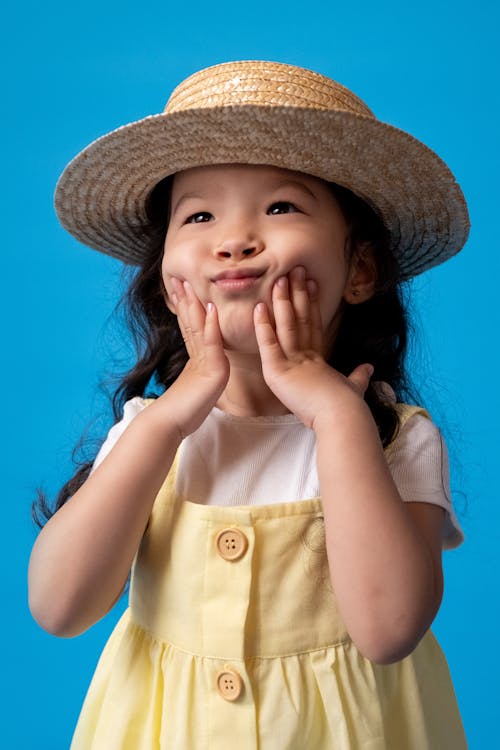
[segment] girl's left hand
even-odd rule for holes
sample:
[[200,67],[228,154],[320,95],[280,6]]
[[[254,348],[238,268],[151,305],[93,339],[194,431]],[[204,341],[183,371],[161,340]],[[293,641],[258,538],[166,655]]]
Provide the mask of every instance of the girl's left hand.
[[279,278],[273,287],[272,302],[275,324],[273,328],[266,304],[261,302],[256,305],[254,312],[254,325],[262,363],[264,379],[277,398],[309,428],[316,429],[323,417],[330,420],[341,404],[347,406],[348,401],[361,402],[374,368],[367,364],[359,365],[347,378],[327,364],[323,356],[323,329],[319,307],[317,283],[313,280],[305,278],[305,268],[297,267],[292,270],[288,276]]

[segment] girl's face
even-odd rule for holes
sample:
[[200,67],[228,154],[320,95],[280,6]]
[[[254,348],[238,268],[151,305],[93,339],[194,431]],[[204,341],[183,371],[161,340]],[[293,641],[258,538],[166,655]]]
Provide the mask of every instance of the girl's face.
[[300,265],[306,269],[306,278],[314,279],[319,287],[319,299],[324,329],[328,329],[338,310],[351,276],[346,247],[349,232],[338,204],[327,184],[321,180],[304,174],[267,166],[223,165],[189,169],[175,175],[172,188],[170,220],[165,240],[162,273],[168,299],[172,294],[172,277],[189,281],[204,307],[211,300],[217,307],[225,348],[248,352],[257,352],[252,313],[257,302],[265,301],[272,314],[271,291],[276,280]]

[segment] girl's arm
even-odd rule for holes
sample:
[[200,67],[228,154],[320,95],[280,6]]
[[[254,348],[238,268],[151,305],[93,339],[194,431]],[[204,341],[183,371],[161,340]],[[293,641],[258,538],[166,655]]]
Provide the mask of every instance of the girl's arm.
[[31,555],[28,576],[30,610],[42,628],[56,635],[70,637],[81,633],[106,614],[117,599],[126,581],[156,496],[167,474],[181,440],[203,422],[224,389],[229,375],[229,365],[223,350],[216,310],[211,305],[206,313],[187,283],[178,285],[175,306],[190,358],[179,378],[166,392],[134,419],[105,459],[75,494],[48,522],[38,536]]
[[274,330],[265,305],[259,304],[255,311],[255,325],[266,382],[280,400],[316,433],[318,472],[324,511],[327,552],[331,577],[340,610],[350,636],[361,652],[373,662],[388,663],[401,659],[412,651],[433,621],[442,597],[441,532],[443,521],[443,510],[426,504],[403,502],[393,481],[372,415],[363,397],[373,369],[368,365],[359,366],[347,379],[327,365],[322,355],[322,329],[317,302],[317,286],[295,271],[290,274],[289,285],[276,283],[273,293]]
[[443,592],[443,580],[441,560],[443,509],[426,503],[404,503],[400,497],[387,465],[376,427],[366,404],[359,398],[321,415],[315,426],[318,450],[318,471],[325,517],[326,542],[332,581],[348,631],[364,655],[377,663],[388,663],[399,660],[411,652],[430,626],[439,608]]

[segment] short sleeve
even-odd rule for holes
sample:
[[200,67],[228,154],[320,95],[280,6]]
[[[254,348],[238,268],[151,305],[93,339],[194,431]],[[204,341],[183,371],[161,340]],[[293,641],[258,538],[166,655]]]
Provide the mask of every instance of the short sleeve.
[[141,397],[135,397],[125,403],[122,419],[114,425],[110,430],[94,461],[92,468],[91,473],[98,467],[110,452],[123,433],[136,416],[147,406],[148,400]]
[[420,414],[415,414],[404,424],[391,447],[388,456],[388,460],[392,475],[401,496],[405,502],[424,502],[439,505],[446,510],[446,519],[443,534],[443,549],[452,549],[463,543],[464,535],[457,518],[451,500],[448,454],[446,446],[440,431],[429,419]]

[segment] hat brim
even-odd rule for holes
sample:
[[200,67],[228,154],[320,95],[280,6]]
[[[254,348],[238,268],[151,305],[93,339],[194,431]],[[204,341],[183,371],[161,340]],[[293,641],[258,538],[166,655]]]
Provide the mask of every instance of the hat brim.
[[389,231],[391,247],[400,265],[402,278],[408,278],[444,261],[460,250],[468,237],[469,219],[463,194],[446,164],[431,150],[407,133],[370,117],[342,111],[319,110],[307,108],[244,105],[215,108],[201,108],[151,116],[117,129],[93,142],[70,162],[58,181],[55,196],[56,211],[63,226],[84,244],[132,264],[140,264],[154,236],[146,214],[147,199],[155,185],[164,177],[192,167],[220,164],[264,164],[306,173],[344,186],[366,201],[378,214]]

